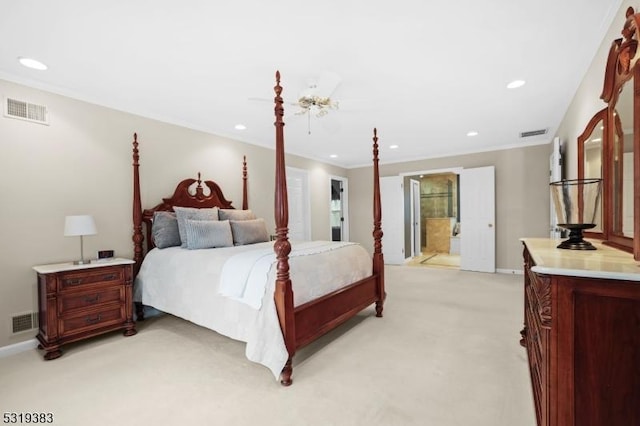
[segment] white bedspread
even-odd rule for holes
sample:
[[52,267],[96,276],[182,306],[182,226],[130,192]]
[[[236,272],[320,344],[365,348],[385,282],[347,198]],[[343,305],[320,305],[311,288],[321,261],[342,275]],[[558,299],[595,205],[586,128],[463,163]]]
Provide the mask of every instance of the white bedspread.
[[[250,253],[256,250],[266,256],[267,251],[273,251],[273,242],[242,246],[200,250],[189,250],[176,247],[151,250],[146,256],[135,281],[134,300],[157,309],[180,317],[234,339],[246,342],[246,355],[249,360],[266,365],[278,379],[288,357],[281,331],[273,298],[275,283],[275,269],[273,260],[269,263],[268,278],[257,310],[245,303],[220,294],[220,279],[225,262],[240,253]],[[290,257],[290,275],[294,291],[294,304],[298,306],[372,274],[372,261],[367,251],[361,245],[323,242],[304,248],[294,241],[292,251],[307,254]],[[325,251],[309,254],[326,244],[333,247]],[[244,254],[239,257],[265,257],[257,254]]]
[[[276,260],[276,255],[272,247],[261,249],[257,249],[236,254],[229,258],[224,264],[222,269],[219,290],[220,294],[245,303],[255,309],[260,309],[266,289],[270,269]],[[293,244],[289,257],[306,256],[340,248],[349,245],[356,244],[349,242],[307,241]]]

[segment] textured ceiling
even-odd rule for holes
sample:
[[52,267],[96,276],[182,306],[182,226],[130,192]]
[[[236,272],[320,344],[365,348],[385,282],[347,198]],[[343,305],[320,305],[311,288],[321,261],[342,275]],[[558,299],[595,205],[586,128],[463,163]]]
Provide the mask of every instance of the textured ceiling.
[[[618,9],[621,0],[542,0],[527,2],[508,0],[428,2],[422,0],[368,1],[325,0],[320,2],[239,0],[224,2],[197,0],[170,1],[166,0],[89,2],[81,0],[50,1],[0,0],[0,78],[105,106],[263,146],[274,147],[273,88],[275,70],[281,70],[284,101],[294,103],[302,91],[329,72],[341,77],[332,99],[339,101],[339,109],[320,117],[293,114],[299,109],[287,104],[285,111],[285,145],[288,152],[347,167],[370,164],[372,127],[378,127],[382,162],[392,162],[548,142],[552,137]],[[33,57],[49,65],[48,71],[30,71],[17,63],[18,56]],[[548,128],[548,135],[522,139],[520,132]],[[521,89],[507,90],[507,83],[518,78],[528,81]],[[233,129],[240,122],[248,128],[242,131]],[[472,130],[480,133],[472,138],[465,135]]]

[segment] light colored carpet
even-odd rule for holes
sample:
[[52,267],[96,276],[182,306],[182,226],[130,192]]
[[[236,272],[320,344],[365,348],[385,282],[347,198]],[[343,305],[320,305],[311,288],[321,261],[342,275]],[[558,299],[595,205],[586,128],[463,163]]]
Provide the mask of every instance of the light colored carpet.
[[267,369],[244,358],[244,344],[168,315],[144,321],[136,336],[125,338],[118,332],[65,347],[63,357],[46,363],[36,349],[0,359],[0,411],[52,412],[55,425],[335,425],[534,426],[535,420],[525,349],[518,344],[523,315],[522,276],[472,273],[453,270],[390,266],[386,268],[387,300],[383,318],[376,318],[372,308],[297,353],[294,364],[294,385],[282,388]]
[[427,252],[413,258],[407,262],[407,266],[420,266],[433,267],[448,268],[459,269],[460,265],[460,255],[444,253]]

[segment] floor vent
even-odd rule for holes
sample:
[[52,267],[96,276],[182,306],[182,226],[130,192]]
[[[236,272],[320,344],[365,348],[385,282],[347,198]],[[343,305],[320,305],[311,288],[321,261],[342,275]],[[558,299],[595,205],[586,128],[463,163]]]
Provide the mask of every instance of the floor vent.
[[537,130],[522,132],[520,133],[520,137],[523,138],[535,136],[543,135],[547,133],[548,129],[539,129],[541,130]]
[[28,312],[30,313],[19,314],[12,316],[12,334],[18,333],[35,329],[38,327],[38,312]]
[[36,123],[49,125],[47,108],[46,106],[34,104],[10,98],[5,98],[5,116],[11,118],[16,118]]

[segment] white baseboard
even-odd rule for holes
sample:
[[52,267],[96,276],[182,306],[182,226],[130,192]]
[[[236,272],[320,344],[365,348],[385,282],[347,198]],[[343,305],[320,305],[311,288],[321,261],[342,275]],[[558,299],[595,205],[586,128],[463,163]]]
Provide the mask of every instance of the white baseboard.
[[496,273],[509,274],[524,275],[524,271],[522,270],[503,269],[496,269]]
[[12,355],[30,350],[35,348],[39,345],[36,339],[31,339],[26,341],[6,346],[0,347],[0,358],[6,357]]

